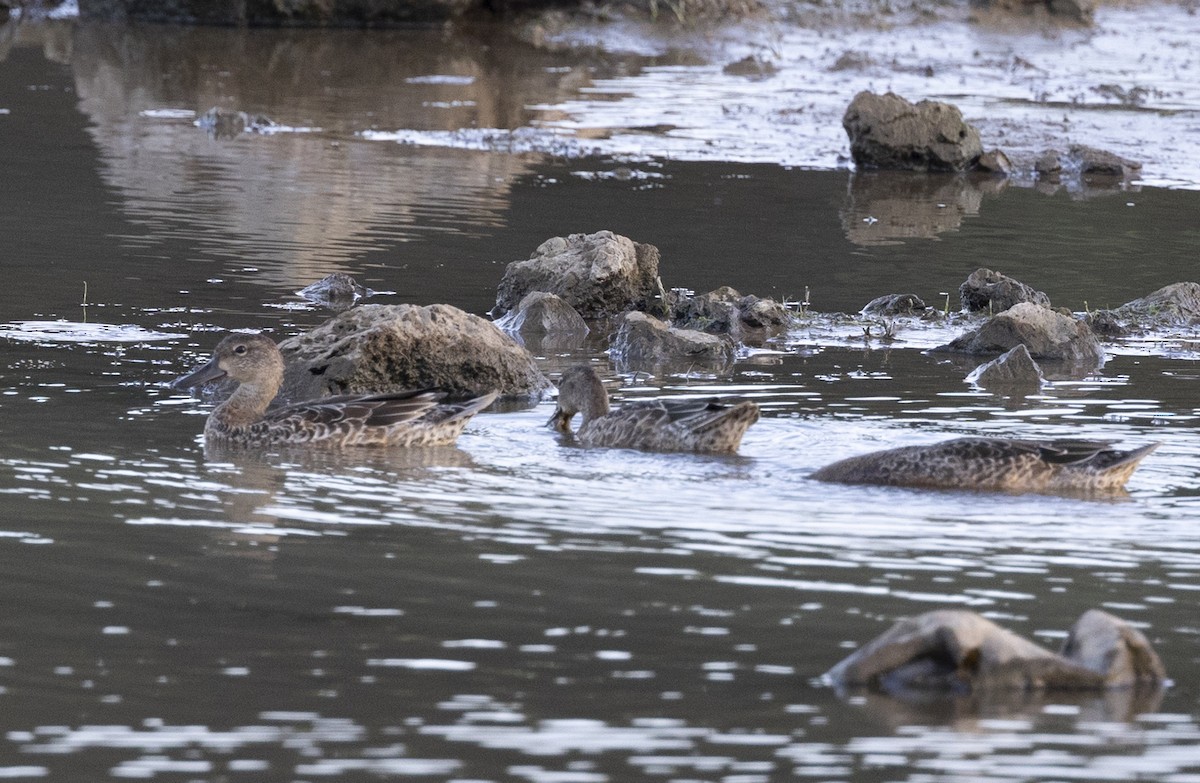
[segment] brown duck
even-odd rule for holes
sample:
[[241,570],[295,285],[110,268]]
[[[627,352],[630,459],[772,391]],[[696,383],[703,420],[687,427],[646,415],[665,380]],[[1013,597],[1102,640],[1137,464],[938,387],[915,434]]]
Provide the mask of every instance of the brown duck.
[[1157,447],[1157,443],[1127,451],[1112,450],[1110,442],[1083,440],[1029,440],[971,437],[951,440],[926,446],[907,446],[848,458],[822,468],[811,476],[816,480],[845,483],[908,486],[914,487],[1044,493],[1065,492],[1109,492],[1122,489],[1140,461]]
[[577,412],[583,417],[574,438],[582,445],[592,447],[630,448],[654,451],[674,451],[716,453],[731,453],[736,451],[746,430],[759,418],[759,407],[751,401],[728,403],[716,399],[660,400],[630,402],[615,410],[611,409],[608,396],[597,373],[590,366],[576,366],[564,372],[559,384],[557,408],[547,425],[570,435],[570,421]]
[[230,398],[218,405],[209,416],[204,429],[206,442],[254,447],[293,444],[332,446],[427,446],[452,444],[472,417],[495,399],[494,392],[457,404],[444,404],[444,392],[429,389],[380,394],[334,396],[267,410],[283,383],[284,361],[276,343],[263,335],[234,334],[219,342],[210,361],[193,372],[176,380],[172,386],[185,389],[228,377],[239,384]]

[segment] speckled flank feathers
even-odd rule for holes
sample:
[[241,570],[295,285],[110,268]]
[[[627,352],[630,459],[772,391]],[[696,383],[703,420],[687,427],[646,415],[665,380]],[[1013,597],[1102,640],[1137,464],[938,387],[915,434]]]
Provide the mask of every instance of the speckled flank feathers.
[[472,417],[496,398],[494,392],[459,404],[440,404],[446,394],[432,389],[370,395],[352,395],[324,398],[267,411],[282,384],[284,363],[277,346],[266,336],[237,334],[221,340],[209,362],[173,384],[183,389],[227,377],[240,383],[230,398],[216,407],[207,420],[204,431],[206,442],[228,445],[257,446],[296,444],[316,444],[335,447],[364,445],[387,446],[429,446],[452,444]]
[[558,404],[549,424],[562,432],[570,433],[570,420],[576,412],[582,414],[581,424],[574,437],[582,445],[592,447],[630,448],[654,451],[676,451],[714,453],[731,453],[736,451],[746,430],[759,418],[759,407],[751,401],[725,402],[715,399],[660,400],[631,402],[616,410],[610,410],[608,396],[599,378],[590,366],[576,366],[564,372],[559,385]]
[[1157,447],[1157,443],[1129,451],[1112,450],[1105,441],[1063,440],[1042,441],[992,438],[960,438],[926,446],[908,446],[849,458],[824,467],[811,476],[816,480],[847,483],[1042,493],[1065,492],[1109,492],[1122,489],[1140,461]]

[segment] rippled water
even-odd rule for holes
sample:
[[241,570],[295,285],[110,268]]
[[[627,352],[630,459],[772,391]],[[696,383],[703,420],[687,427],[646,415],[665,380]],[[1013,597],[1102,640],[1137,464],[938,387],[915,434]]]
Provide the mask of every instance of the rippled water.
[[[421,32],[352,39],[375,57],[357,61],[298,34],[163,30],[22,29],[0,62],[0,225],[7,283],[0,293],[0,710],[0,776],[17,779],[308,780],[717,781],[1200,780],[1200,576],[1195,333],[1115,346],[1103,370],[1022,399],[990,395],[963,382],[970,365],[922,352],[955,331],[901,323],[890,345],[856,332],[796,328],[771,351],[747,357],[726,374],[622,378],[621,398],[739,392],[765,408],[736,458],[574,449],[543,428],[551,407],[477,417],[455,447],[414,452],[207,454],[198,437],[207,407],[164,387],[235,327],[292,334],[325,318],[293,293],[328,271],[348,271],[392,302],[445,302],[483,314],[505,265],[554,235],[608,228],[660,247],[665,284],[704,290],[721,285],[851,312],[878,294],[912,290],[937,306],[979,264],[1020,276],[1072,310],[1116,304],[1195,274],[1197,193],[1142,188],[1087,199],[947,180],[911,180],[722,162],[573,158],[384,144],[359,135],[378,116],[380,129],[470,126],[482,107],[444,106],[464,85],[431,78],[478,64],[478,47]],[[1051,647],[1082,611],[1099,605],[1139,625],[1162,655],[1175,686],[1151,697],[1063,695],[904,703],[872,695],[842,696],[814,682],[831,665],[902,615],[954,605],[974,609]],[[1130,481],[1128,497],[1104,501],[816,485],[805,478],[816,467],[860,451],[969,433],[1093,437],[1162,445]],[[217,102],[321,131],[213,139],[190,122]],[[576,65],[567,55],[509,51],[497,44],[479,77],[491,91],[497,71],[555,76]],[[497,126],[531,102],[515,86],[478,126]],[[596,343],[571,356],[543,355],[547,371],[604,350]],[[215,50],[234,52],[224,70],[211,62]]]

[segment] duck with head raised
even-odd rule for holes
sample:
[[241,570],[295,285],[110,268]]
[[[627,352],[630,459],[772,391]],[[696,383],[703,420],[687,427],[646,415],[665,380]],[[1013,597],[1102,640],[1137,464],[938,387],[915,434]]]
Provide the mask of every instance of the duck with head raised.
[[565,371],[560,381],[556,410],[547,425],[571,435],[570,421],[577,412],[583,419],[573,437],[582,445],[592,447],[632,448],[654,451],[676,451],[710,453],[731,453],[737,450],[745,432],[759,417],[759,407],[752,401],[725,402],[715,399],[654,400],[630,402],[617,409],[611,409],[608,396],[598,375],[591,366],[576,366]]
[[446,393],[431,389],[367,395],[347,395],[323,398],[268,410],[283,383],[284,360],[276,344],[266,336],[254,334],[233,334],[219,342],[209,362],[171,384],[177,388],[191,388],[228,377],[239,384],[231,396],[212,411],[204,427],[205,442],[229,445],[258,446],[297,444],[317,444],[337,447],[363,445],[388,446],[428,446],[453,444],[469,420],[497,397],[493,392],[456,404],[441,403]]
[[811,476],[820,481],[930,488],[981,490],[1020,493],[1103,493],[1120,492],[1142,459],[1157,447],[1157,443],[1126,451],[1111,449],[1111,442],[1069,439],[1041,440],[972,437],[960,438],[924,446],[908,446],[851,457],[821,468]]

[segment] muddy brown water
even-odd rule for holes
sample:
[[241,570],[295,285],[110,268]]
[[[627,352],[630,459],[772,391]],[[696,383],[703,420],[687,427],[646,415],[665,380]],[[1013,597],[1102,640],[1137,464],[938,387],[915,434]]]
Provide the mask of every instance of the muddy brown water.
[[[893,344],[805,326],[725,372],[620,378],[620,397],[736,393],[758,398],[765,411],[735,458],[580,451],[543,429],[551,407],[478,417],[455,448],[410,452],[206,454],[198,438],[206,406],[165,388],[231,329],[265,329],[281,338],[324,320],[293,293],[327,272],[346,270],[393,302],[445,302],[483,314],[504,266],[552,235],[608,228],[661,248],[665,283],[704,291],[725,283],[759,295],[808,299],[813,310],[854,311],[879,293],[914,292],[936,305],[980,264],[1023,278],[1073,310],[1119,303],[1168,283],[1193,278],[1200,193],[1146,188],[1096,195],[720,161],[580,157],[383,142],[357,134],[378,127],[520,127],[526,103],[548,100],[570,68],[620,65],[494,48],[491,71],[535,75],[488,107],[463,105],[457,57],[479,62],[472,44],[414,32],[380,64],[331,81],[321,76],[349,54],[300,47],[313,71],[273,70],[295,39],[233,31],[74,31],[69,25],[10,30],[0,62],[0,432],[0,777],[70,781],[127,778],[166,780],[725,781],[1200,780],[1200,555],[1197,551],[1197,335],[1188,331],[1115,346],[1102,370],[1023,399],[995,396],[963,383],[969,364],[922,352],[949,334],[903,323]],[[900,615],[942,607],[969,607],[1051,647],[1085,608],[1103,607],[1138,624],[1161,653],[1175,685],[1152,696],[1027,695],[908,703],[821,687],[818,675]],[[1128,498],[1104,501],[813,485],[805,476],[818,466],[863,450],[969,434],[1080,436],[1163,444],[1131,480]],[[215,140],[191,123],[213,103],[271,114],[291,130]],[[572,361],[603,358],[601,343],[541,354],[548,373]]]

